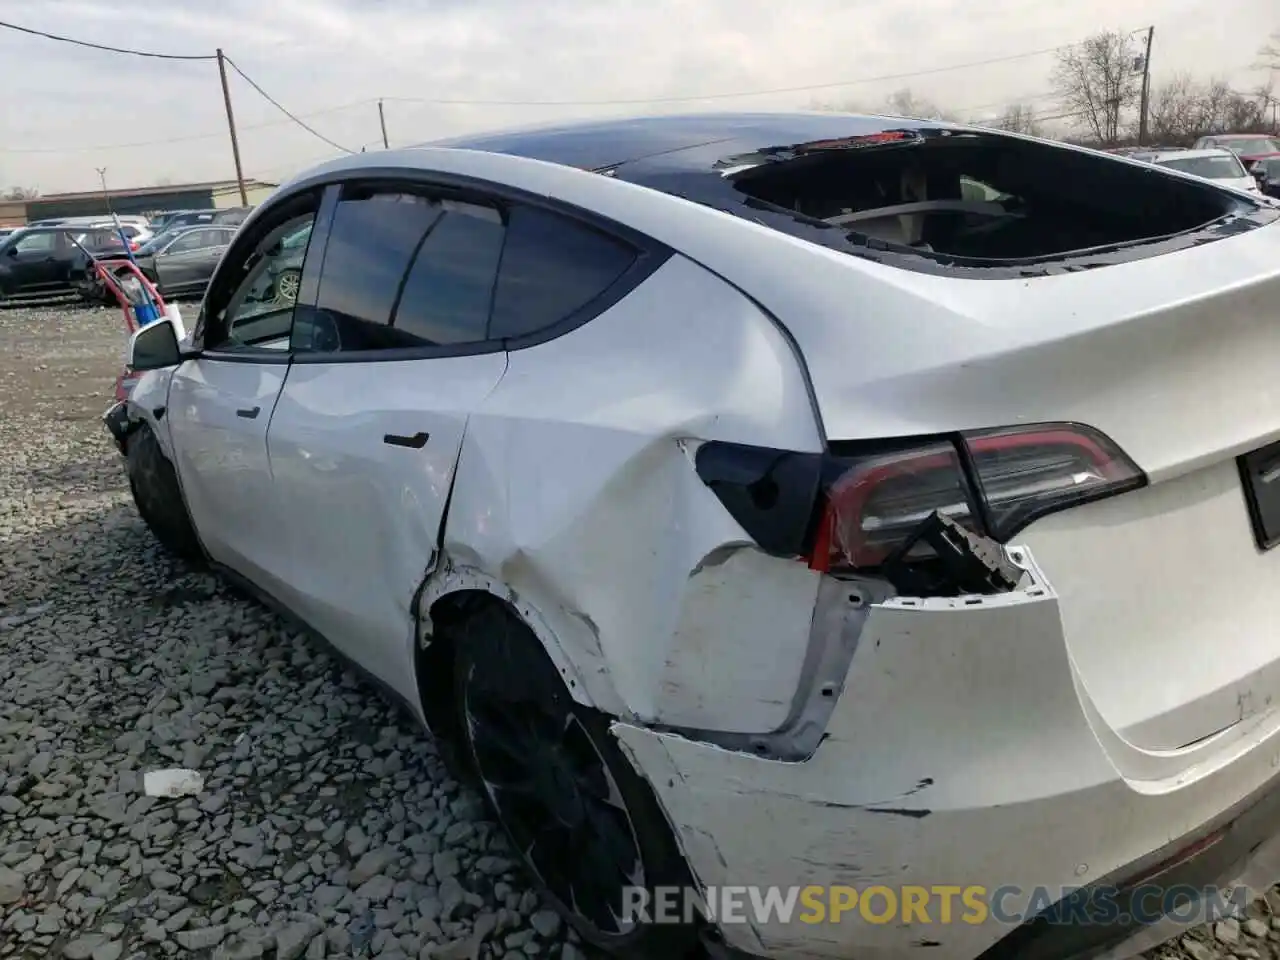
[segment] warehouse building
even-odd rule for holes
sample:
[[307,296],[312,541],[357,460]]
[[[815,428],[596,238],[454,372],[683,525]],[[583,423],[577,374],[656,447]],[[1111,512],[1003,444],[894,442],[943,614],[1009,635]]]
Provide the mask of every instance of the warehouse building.
[[[242,206],[237,181],[232,180],[115,190],[109,192],[111,210],[118,214],[151,216],[170,210],[201,209],[222,209]],[[105,215],[109,213],[107,199],[102,190],[48,195],[25,201],[7,201],[2,204],[4,218],[15,223],[62,217]],[[273,192],[277,184],[256,180],[245,180],[249,206],[255,206]]]

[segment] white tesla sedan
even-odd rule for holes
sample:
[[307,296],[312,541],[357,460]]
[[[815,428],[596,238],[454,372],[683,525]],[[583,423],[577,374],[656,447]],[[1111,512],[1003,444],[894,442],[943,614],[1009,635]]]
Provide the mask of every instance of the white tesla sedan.
[[[698,938],[722,951],[780,958],[929,956],[935,960],[1125,956],[1178,932],[1196,902],[1150,892],[1276,880],[1280,799],[1280,405],[1280,211],[1207,181],[1082,149],[985,130],[882,117],[753,114],[646,118],[501,134],[332,161],[290,181],[248,218],[219,266],[189,338],[163,320],[134,335],[130,363],[143,374],[130,400],[104,418],[125,455],[139,513],[170,549],[208,562],[305,623],[398,696],[464,759],[535,879],[587,939],[623,956],[676,956]],[[730,886],[880,890],[882,899],[831,924],[755,909],[742,918],[636,912],[634,893],[688,884],[709,900]],[[941,897],[949,884],[1002,897],[963,918],[884,907],[911,890]],[[1103,905],[1083,922],[1060,922],[1044,894]],[[301,259],[300,282],[283,293],[278,279]]]

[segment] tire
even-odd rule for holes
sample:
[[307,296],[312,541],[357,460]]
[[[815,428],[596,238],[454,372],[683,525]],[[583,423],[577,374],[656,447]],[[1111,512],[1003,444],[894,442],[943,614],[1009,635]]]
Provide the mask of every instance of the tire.
[[129,436],[126,447],[126,464],[131,491],[140,516],[163,547],[182,559],[198,563],[204,561],[204,552],[182,499],[175,470],[160,448],[158,440],[149,426],[142,426]]
[[290,268],[281,272],[275,282],[274,299],[281,304],[291,304],[296,302],[300,287],[300,269]]
[[[536,636],[509,610],[495,605],[481,610],[464,622],[455,641],[455,691],[461,758],[471,768],[482,796],[538,889],[585,941],[623,960],[657,957],[678,960],[692,954],[699,936],[695,923],[618,925],[616,915],[625,911],[624,885],[645,886],[653,904],[653,887],[676,887],[692,891],[691,878],[670,827],[649,784],[636,773],[613,740],[607,716],[575,703]],[[530,738],[511,747],[525,733]]]

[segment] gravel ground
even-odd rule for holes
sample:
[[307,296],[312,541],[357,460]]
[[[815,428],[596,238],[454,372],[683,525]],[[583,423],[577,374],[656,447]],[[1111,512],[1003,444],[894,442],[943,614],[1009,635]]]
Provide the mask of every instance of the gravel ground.
[[[268,611],[161,554],[133,510],[123,471],[98,419],[108,401],[124,343],[119,311],[65,306],[0,310],[0,535],[0,957],[65,957],[74,960],[183,956],[308,958],[368,956],[477,960],[481,957],[554,957],[583,960],[582,950],[515,871],[510,852],[474,794],[448,776],[429,741],[403,713]],[[1151,954],[1163,958],[1270,958],[1280,953],[1280,896],[1274,892],[1245,918],[1195,932]],[[149,799],[140,789],[143,772],[175,766],[198,769],[207,779],[200,795],[179,800]]]
[[[161,554],[133,510],[123,471],[98,419],[109,400],[124,341],[119,311],[71,306],[0,310],[0,541],[0,957],[122,958],[179,956],[311,958],[375,955],[390,958],[558,957],[583,960],[560,921],[525,884],[497,827],[485,819],[478,796],[448,777],[428,738],[398,709],[271,613]],[[142,773],[170,767],[196,768],[207,778],[199,796],[158,801],[142,794]]]

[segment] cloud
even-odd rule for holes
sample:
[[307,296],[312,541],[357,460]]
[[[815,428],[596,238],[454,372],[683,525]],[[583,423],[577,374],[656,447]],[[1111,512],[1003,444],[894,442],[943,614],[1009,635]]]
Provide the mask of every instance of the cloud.
[[[1259,38],[1280,24],[1271,0],[1083,0],[1052,4],[1029,0],[912,0],[594,0],[219,0],[173,0],[139,9],[107,0],[26,0],[11,17],[26,26],[107,43],[181,53],[208,53],[218,46],[275,98],[336,142],[356,149],[381,145],[375,99],[384,96],[393,146],[483,129],[587,116],[714,109],[795,109],[818,102],[880,105],[891,91],[908,85],[917,95],[976,118],[998,114],[1000,104],[1024,99],[1052,108],[1048,80],[1051,55],[907,79],[785,94],[689,102],[562,107],[417,103],[414,99],[519,100],[626,100],[817,85],[841,79],[909,72],[1007,56],[1070,42],[1098,29],[1157,26],[1153,63],[1157,77],[1181,70],[1223,75],[1242,85],[1262,78],[1249,70]],[[0,184],[38,185],[44,192],[91,188],[102,165],[117,186],[231,177],[232,165],[215,65],[128,58],[0,30],[2,75],[21,80],[0,120]],[[247,174],[275,179],[334,154],[334,150],[287,120],[234,74],[232,92]],[[118,146],[159,140],[176,141],[148,147]]]

